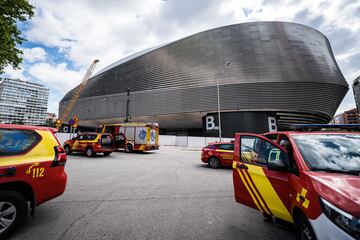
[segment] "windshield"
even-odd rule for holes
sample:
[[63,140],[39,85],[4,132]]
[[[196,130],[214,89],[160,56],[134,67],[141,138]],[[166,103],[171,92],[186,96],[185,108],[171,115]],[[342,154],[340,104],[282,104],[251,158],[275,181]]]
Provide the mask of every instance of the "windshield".
[[305,135],[294,135],[293,137],[305,161],[312,170],[326,170],[343,171],[360,172],[360,135],[350,134],[346,135],[330,134],[309,134]]

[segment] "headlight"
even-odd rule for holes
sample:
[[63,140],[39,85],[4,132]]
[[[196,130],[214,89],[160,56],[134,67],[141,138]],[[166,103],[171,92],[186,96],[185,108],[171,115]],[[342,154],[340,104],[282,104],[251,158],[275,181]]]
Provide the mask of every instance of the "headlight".
[[320,198],[320,202],[324,213],[330,220],[344,231],[356,239],[360,239],[360,220],[338,208],[322,198]]

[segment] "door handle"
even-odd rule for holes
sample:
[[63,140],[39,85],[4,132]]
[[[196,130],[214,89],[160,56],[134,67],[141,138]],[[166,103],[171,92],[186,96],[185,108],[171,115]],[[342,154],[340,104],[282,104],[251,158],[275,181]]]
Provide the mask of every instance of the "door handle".
[[0,174],[0,177],[11,177],[16,175],[16,168],[14,167],[10,167],[4,170],[6,171],[2,174]]
[[248,167],[244,164],[237,163],[236,167],[240,169],[248,170]]

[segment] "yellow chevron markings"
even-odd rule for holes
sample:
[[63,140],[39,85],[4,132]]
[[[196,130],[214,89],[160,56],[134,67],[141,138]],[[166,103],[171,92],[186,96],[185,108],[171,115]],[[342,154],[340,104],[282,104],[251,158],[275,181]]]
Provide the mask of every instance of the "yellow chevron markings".
[[246,175],[248,174],[244,174],[245,178],[247,179],[248,183],[253,190],[253,191],[256,196],[256,197],[260,203],[267,214],[271,215],[271,213],[267,210],[265,205],[264,203],[258,194],[256,190],[256,186],[253,186],[253,185],[250,179],[249,180],[249,176]]
[[235,169],[237,170],[239,175],[241,179],[241,180],[245,186],[248,192],[253,200],[253,201],[257,207],[261,212],[263,212],[259,205],[257,200],[252,193],[249,187],[243,177],[242,174],[241,174],[239,169]]
[[300,204],[301,202],[300,196],[303,196],[305,200],[303,201],[302,206],[307,209],[309,205],[310,201],[306,198],[307,192],[308,191],[304,188],[302,188],[301,191],[301,193],[297,193],[296,201],[297,200]]
[[284,204],[279,197],[268,178],[266,176],[262,168],[262,167],[249,164],[247,164],[249,172],[255,185],[257,188],[272,212],[274,216],[287,221],[292,222],[293,222],[292,216],[291,215]]

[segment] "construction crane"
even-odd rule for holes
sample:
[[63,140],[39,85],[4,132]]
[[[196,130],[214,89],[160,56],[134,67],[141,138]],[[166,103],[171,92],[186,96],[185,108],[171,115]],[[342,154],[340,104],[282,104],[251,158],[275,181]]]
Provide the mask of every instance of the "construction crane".
[[75,88],[75,92],[72,95],[71,99],[69,100],[67,105],[61,116],[59,115],[59,119],[56,121],[57,125],[61,125],[63,122],[68,120],[69,115],[85,87],[91,76],[94,70],[96,65],[99,61],[98,59],[95,59],[90,66],[86,72],[80,84]]

